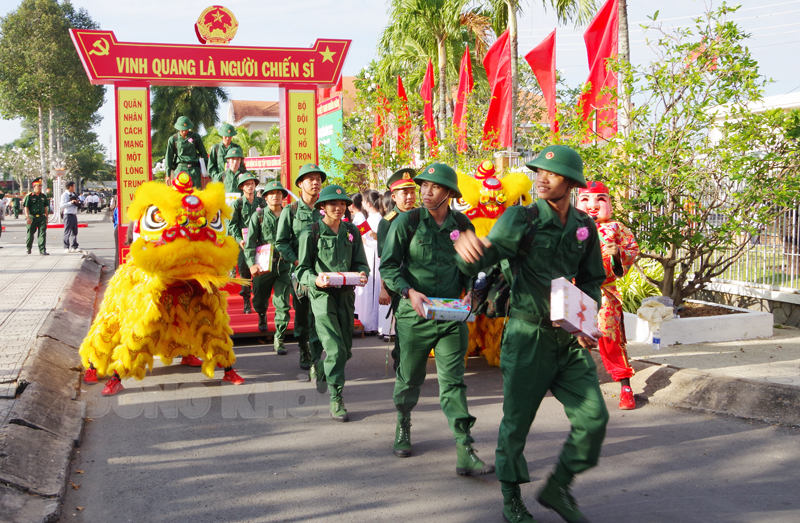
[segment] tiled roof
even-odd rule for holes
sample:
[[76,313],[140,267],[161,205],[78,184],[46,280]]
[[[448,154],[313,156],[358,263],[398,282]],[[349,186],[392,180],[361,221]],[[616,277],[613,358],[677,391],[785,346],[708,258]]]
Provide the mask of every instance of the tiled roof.
[[250,117],[279,117],[279,102],[275,101],[260,101],[238,100],[231,100],[233,111],[233,118],[234,122],[239,122],[245,118]]

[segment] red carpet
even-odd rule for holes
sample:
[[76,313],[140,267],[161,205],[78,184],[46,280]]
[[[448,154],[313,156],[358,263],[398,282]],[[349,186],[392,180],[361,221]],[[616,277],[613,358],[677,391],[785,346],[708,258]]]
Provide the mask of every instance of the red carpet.
[[[243,314],[243,298],[238,294],[241,288],[238,284],[229,284],[222,289],[229,293],[228,300],[228,313],[230,317],[230,325],[234,332],[233,337],[245,337],[263,335],[267,335],[258,330],[258,314],[254,311],[250,314]],[[268,332],[270,335],[275,333],[274,316],[274,309],[270,298],[270,304],[267,311]],[[290,317],[287,334],[293,334],[294,324],[294,309],[290,307]],[[354,319],[354,331],[362,333],[363,338],[363,327],[358,319]]]
[[[62,229],[64,228],[64,224],[59,224],[53,223],[55,224],[48,224],[47,227],[49,229]],[[88,227],[88,223],[78,223],[78,228],[83,228]]]

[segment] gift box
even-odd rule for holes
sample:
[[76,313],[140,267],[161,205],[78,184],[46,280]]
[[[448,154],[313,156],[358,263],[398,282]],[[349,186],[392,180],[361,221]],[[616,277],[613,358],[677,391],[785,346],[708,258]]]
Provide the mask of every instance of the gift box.
[[255,263],[265,272],[271,272],[273,261],[273,257],[274,249],[272,244],[265,244],[256,248],[255,255]]
[[429,298],[431,305],[423,302],[423,310],[428,320],[435,320],[458,321],[462,322],[467,320],[471,313],[471,305],[462,303],[462,299]]
[[600,336],[597,326],[597,304],[594,300],[568,281],[564,277],[552,280],[551,285],[551,320],[558,323],[566,331],[576,336],[582,336],[594,339]]
[[325,283],[332,286],[341,286],[345,285],[350,286],[364,286],[365,284],[361,282],[361,277],[360,273],[354,272],[325,272],[320,273]]

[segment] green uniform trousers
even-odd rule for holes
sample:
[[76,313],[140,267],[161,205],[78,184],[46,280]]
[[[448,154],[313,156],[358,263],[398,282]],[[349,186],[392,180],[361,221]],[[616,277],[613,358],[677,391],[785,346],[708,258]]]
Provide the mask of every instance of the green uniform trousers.
[[273,300],[273,304],[275,311],[274,321],[276,329],[275,336],[276,346],[285,339],[285,333],[287,329],[290,316],[289,313],[289,290],[291,286],[290,278],[288,272],[279,273],[277,272],[261,273],[253,279],[252,289],[253,291],[253,300],[252,304],[255,311],[260,314],[266,313],[270,296],[274,290]]
[[[238,270],[240,278],[248,279],[252,278],[250,267],[247,262],[245,256],[244,251],[240,245],[239,249],[238,264]],[[251,287],[248,285],[242,285],[239,293],[245,300],[249,300],[251,296]]]
[[318,360],[321,356],[323,349],[314,325],[314,316],[311,309],[309,297],[299,298],[295,293],[293,286],[290,285],[290,290],[292,297],[292,305],[295,311],[294,318],[294,338],[297,339],[300,347],[308,346],[310,353],[312,362]]
[[[335,288],[326,290],[313,289],[309,290],[310,303],[315,321],[314,329],[318,335],[321,346],[327,353],[323,363],[327,384],[342,387],[345,383],[345,364],[352,356],[352,338],[354,323],[354,311],[355,291],[350,287],[339,289]],[[312,349],[312,360],[316,361],[321,356]]]
[[13,207],[14,218],[17,219],[18,219],[20,212],[20,208],[15,207],[14,209]]
[[34,233],[38,231],[38,244],[39,252],[41,253],[46,251],[47,216],[42,215],[41,217],[35,217],[31,216],[31,224],[27,224],[26,237],[26,246],[28,251],[31,251],[33,242]]
[[200,190],[202,187],[201,183],[202,175],[200,168],[199,163],[192,163],[190,168],[189,164],[179,163],[177,167],[173,172],[175,177],[181,172],[187,172],[190,176],[192,180],[194,188]]
[[466,324],[461,322],[428,320],[421,318],[412,308],[409,300],[405,299],[399,303],[396,319],[396,337],[400,346],[400,355],[394,391],[394,402],[399,413],[409,415],[418,401],[421,387],[425,380],[430,350],[435,348],[435,361],[439,386],[439,397],[441,406],[457,443],[468,444],[474,441],[470,435],[470,430],[476,419],[468,413],[466,387],[463,378],[465,370],[465,356],[468,345],[468,329]]
[[518,484],[530,482],[527,463],[523,455],[527,436],[541,401],[549,389],[563,406],[572,427],[561,453],[555,475],[561,484],[568,484],[574,475],[597,464],[609,417],[599,385],[595,363],[589,350],[581,348],[576,339],[562,329],[530,323],[511,317],[506,325],[503,339],[500,366],[503,377],[503,417],[500,425],[496,455],[496,473],[499,481]]

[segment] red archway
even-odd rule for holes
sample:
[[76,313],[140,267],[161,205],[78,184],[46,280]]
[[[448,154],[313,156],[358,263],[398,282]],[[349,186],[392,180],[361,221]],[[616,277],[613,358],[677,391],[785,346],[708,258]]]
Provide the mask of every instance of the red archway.
[[[118,199],[121,217],[125,216],[137,187],[152,178],[151,161],[149,85],[243,86],[252,87],[279,87],[280,97],[281,177],[285,187],[294,189],[294,181],[301,165],[318,161],[315,89],[334,86],[340,76],[351,40],[318,39],[311,48],[246,47],[231,45],[197,45],[118,42],[112,31],[71,29],[71,36],[91,83],[114,85],[116,110]],[[124,242],[127,227],[120,218],[119,239]]]

